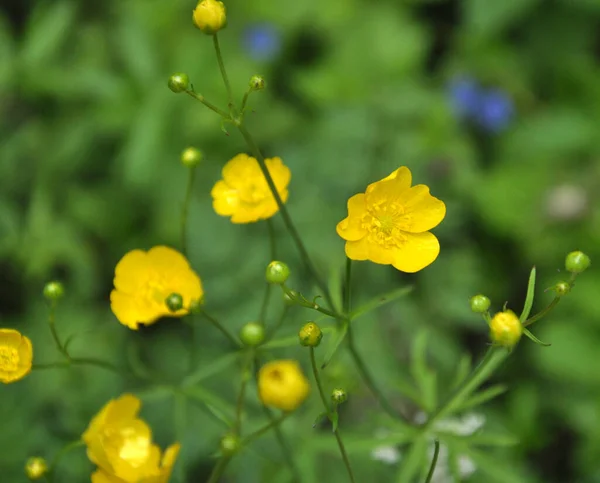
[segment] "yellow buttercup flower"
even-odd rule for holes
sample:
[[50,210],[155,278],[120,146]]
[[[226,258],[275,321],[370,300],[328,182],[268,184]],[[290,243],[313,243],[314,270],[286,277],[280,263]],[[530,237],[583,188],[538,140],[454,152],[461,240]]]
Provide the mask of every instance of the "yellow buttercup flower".
[[0,382],[7,384],[21,379],[31,371],[33,354],[33,349],[30,339],[13,329],[0,329]]
[[119,398],[108,402],[93,419],[82,437],[87,447],[88,458],[99,467],[92,477],[92,483],[166,483],[169,478],[180,447],[178,443],[173,444],[165,451],[161,462],[161,450],[153,443],[151,430],[145,422],[137,417],[141,404],[138,398],[130,394],[124,394]]
[[310,387],[308,380],[304,375],[298,363],[292,360],[278,360],[266,364],[260,369],[258,377],[258,386],[260,398],[264,405],[280,409],[286,411],[293,411],[305,400],[309,393]]
[[207,34],[214,34],[226,26],[227,21],[226,16],[226,10],[223,2],[215,0],[202,0],[197,5],[193,12],[193,22],[201,31]]
[[446,210],[445,203],[430,195],[428,186],[422,185],[411,186],[412,176],[409,168],[401,167],[385,178],[368,186],[366,192],[352,196],[348,201],[348,216],[337,225],[336,230],[339,236],[346,240],[345,251],[348,258],[355,260],[369,260],[375,263],[393,266],[400,271],[411,273],[419,271],[430,264],[437,258],[440,249],[438,240],[429,230],[438,225],[445,216]]
[[495,344],[509,348],[511,348],[517,344],[523,333],[523,326],[516,314],[509,310],[508,310],[495,314],[490,323],[490,337]]
[[[226,163],[222,171],[223,179],[216,183],[211,192],[213,199],[213,206],[216,213],[222,216],[231,216],[231,223],[250,223],[269,218],[278,211],[278,207],[256,159],[245,154],[239,154]],[[291,177],[291,173],[288,167],[284,165],[280,157],[266,159],[265,161],[281,199],[285,203],[288,197],[288,192],[287,188]]]
[[[137,330],[139,324],[149,325],[166,316],[175,317],[180,317],[189,313],[189,308],[191,303],[202,299],[203,295],[202,285],[199,277],[190,267],[189,263],[183,255],[174,249],[164,246],[156,246],[147,252],[138,249],[128,252],[118,263],[115,269],[114,288],[110,296],[112,311],[120,322],[132,329]],[[172,312],[166,304],[166,299],[172,294],[179,294],[183,301],[183,308]]]

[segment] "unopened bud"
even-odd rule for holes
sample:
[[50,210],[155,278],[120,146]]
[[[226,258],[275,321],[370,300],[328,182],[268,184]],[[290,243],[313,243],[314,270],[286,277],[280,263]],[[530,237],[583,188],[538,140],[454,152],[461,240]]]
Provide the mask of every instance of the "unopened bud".
[[263,77],[259,75],[254,75],[250,78],[249,85],[249,86],[252,91],[257,91],[265,89],[266,83]]
[[491,304],[490,300],[487,296],[479,294],[474,296],[470,299],[470,306],[472,311],[476,313],[484,313],[488,311]]
[[313,347],[317,347],[320,343],[323,335],[321,330],[317,324],[313,322],[309,322],[303,326],[298,335],[301,346]]
[[584,253],[580,251],[573,251],[567,255],[565,262],[565,267],[567,271],[574,273],[580,273],[586,270],[590,266],[591,262],[590,258]]
[[240,332],[240,338],[245,345],[250,346],[258,346],[264,341],[265,337],[265,330],[263,325],[257,322],[250,322],[243,326]]
[[48,472],[48,466],[45,459],[40,457],[32,457],[27,460],[25,467],[25,472],[28,478],[33,481],[39,480],[44,477],[45,477]]
[[339,405],[343,403],[347,400],[347,394],[345,390],[341,388],[336,388],[332,390],[331,397],[332,401],[335,405]]
[[523,327],[518,317],[510,309],[496,314],[495,314],[490,323],[490,336],[493,342],[498,345],[509,348],[514,347],[520,339],[523,333]]
[[64,287],[62,283],[57,281],[51,281],[46,284],[43,290],[44,297],[49,301],[56,301],[60,299],[64,296]]
[[187,90],[189,85],[189,78],[187,74],[183,73],[175,73],[169,77],[168,86],[171,91],[175,93],[179,93],[183,92]]
[[571,289],[571,285],[567,282],[565,281],[561,281],[556,284],[552,289],[556,294],[557,296],[561,297],[568,294],[569,293]]
[[205,34],[213,35],[225,27],[227,23],[226,10],[223,2],[215,0],[202,0],[197,5],[193,12],[193,23]]
[[276,284],[280,285],[286,282],[290,274],[290,270],[288,266],[284,263],[279,261],[273,261],[268,264],[266,271],[266,281],[271,284]]
[[238,451],[240,447],[240,438],[236,435],[232,433],[224,435],[220,442],[220,447],[222,454],[228,456],[232,455]]
[[172,293],[166,298],[165,303],[167,306],[170,312],[174,313],[182,309],[183,307],[183,299],[181,295],[176,293]]
[[181,161],[183,165],[189,168],[192,168],[198,165],[201,161],[203,156],[201,151],[194,147],[188,147],[182,152],[181,157]]

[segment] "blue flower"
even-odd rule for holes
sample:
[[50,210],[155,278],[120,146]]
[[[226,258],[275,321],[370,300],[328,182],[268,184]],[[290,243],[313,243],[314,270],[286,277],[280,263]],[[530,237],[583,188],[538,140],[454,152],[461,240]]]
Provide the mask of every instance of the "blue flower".
[[252,58],[259,61],[264,61],[271,60],[277,56],[281,48],[281,37],[278,31],[272,24],[265,23],[255,24],[247,28],[244,35],[244,45]]
[[481,90],[479,84],[475,79],[468,77],[457,77],[452,80],[449,85],[449,94],[452,107],[457,117],[465,119],[474,117],[477,115],[480,104],[480,98]]
[[492,89],[482,93],[480,100],[480,104],[476,118],[476,122],[484,129],[494,133],[499,132],[507,128],[513,118],[514,112],[514,104],[512,98],[504,91],[497,89]]

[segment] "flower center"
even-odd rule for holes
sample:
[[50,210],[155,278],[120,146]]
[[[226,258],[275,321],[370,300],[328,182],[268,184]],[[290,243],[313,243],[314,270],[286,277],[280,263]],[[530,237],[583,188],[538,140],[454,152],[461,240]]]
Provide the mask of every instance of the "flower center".
[[19,355],[17,349],[10,347],[0,347],[0,370],[7,372],[13,372],[18,369],[20,360]]
[[122,445],[119,452],[119,457],[126,461],[134,467],[140,467],[145,464],[149,456],[149,442],[147,438],[139,436],[133,428],[125,428],[121,431],[121,435],[123,438]]
[[266,198],[265,187],[261,183],[253,181],[249,181],[243,188],[239,190],[240,197],[244,202],[252,204],[257,204],[261,202]]
[[165,305],[167,296],[172,292],[168,292],[161,277],[156,273],[154,273],[149,275],[144,288],[145,288],[144,298],[152,301],[160,305]]
[[369,207],[367,212],[362,218],[362,227],[368,231],[370,241],[380,245],[386,249],[400,248],[405,242],[406,238],[399,226],[404,218],[404,208],[401,204],[394,202],[380,201]]

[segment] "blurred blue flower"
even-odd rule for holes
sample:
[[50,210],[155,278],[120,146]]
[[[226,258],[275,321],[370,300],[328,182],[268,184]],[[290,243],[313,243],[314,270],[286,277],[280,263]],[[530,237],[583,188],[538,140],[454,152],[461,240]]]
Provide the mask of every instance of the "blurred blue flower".
[[271,60],[277,56],[281,48],[281,37],[278,31],[273,25],[266,23],[255,24],[247,28],[244,35],[244,46],[252,58],[256,60],[263,61]]
[[512,98],[504,91],[497,89],[492,89],[482,93],[480,100],[480,104],[476,118],[477,123],[484,129],[490,132],[496,133],[501,131],[508,127],[514,115],[514,104]]
[[462,118],[472,118],[477,115],[480,103],[480,99],[481,89],[478,83],[475,79],[468,77],[456,77],[449,83],[449,94],[452,107],[457,117]]

